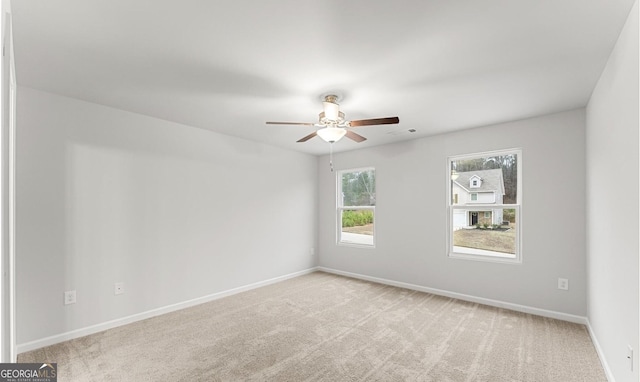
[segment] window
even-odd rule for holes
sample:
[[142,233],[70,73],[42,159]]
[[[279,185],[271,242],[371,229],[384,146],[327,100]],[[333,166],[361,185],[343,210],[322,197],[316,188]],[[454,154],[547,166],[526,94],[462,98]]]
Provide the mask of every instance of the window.
[[374,246],[375,242],[374,228],[376,197],[375,169],[371,168],[347,170],[337,172],[338,188],[337,197],[338,243],[343,244],[359,246]]
[[[521,151],[516,149],[450,157],[447,168],[449,193],[451,202],[447,207],[449,211],[448,234],[449,257],[504,262],[521,262],[520,236],[521,184],[522,175],[521,166]],[[458,204],[454,198],[458,195]]]
[[476,175],[472,175],[474,176],[470,177],[470,187],[473,188],[480,188],[482,179],[478,176]]

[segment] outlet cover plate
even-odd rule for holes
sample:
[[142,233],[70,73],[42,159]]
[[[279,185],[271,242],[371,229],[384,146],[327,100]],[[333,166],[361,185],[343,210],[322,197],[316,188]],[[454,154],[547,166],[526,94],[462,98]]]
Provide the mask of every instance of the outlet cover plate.
[[76,291],[74,290],[70,290],[72,291],[65,291],[64,294],[64,305],[75,304],[76,302]]
[[122,282],[118,282],[114,284],[114,294],[117,295],[123,294],[125,292],[124,283]]
[[569,288],[569,280],[565,278],[559,278],[558,281],[558,289],[563,290],[568,290]]

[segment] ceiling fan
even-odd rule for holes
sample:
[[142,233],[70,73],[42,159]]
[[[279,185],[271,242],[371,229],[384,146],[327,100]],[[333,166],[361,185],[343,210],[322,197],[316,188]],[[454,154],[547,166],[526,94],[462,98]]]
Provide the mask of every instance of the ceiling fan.
[[396,124],[400,122],[398,117],[377,118],[373,119],[355,120],[351,121],[345,120],[345,114],[339,109],[338,96],[330,94],[324,96],[323,106],[323,110],[319,115],[319,123],[291,122],[266,122],[266,124],[291,125],[302,125],[319,127],[318,130],[298,140],[297,142],[305,142],[314,137],[318,136],[327,142],[332,143],[336,142],[344,136],[358,143],[366,140],[366,138],[348,129],[356,127],[373,125]]

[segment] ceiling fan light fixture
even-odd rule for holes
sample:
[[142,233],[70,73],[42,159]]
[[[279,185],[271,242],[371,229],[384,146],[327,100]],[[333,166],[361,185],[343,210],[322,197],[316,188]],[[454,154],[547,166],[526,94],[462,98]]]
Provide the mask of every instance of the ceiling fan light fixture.
[[339,141],[347,133],[346,129],[337,127],[326,127],[321,129],[317,130],[317,135],[326,142],[331,143]]

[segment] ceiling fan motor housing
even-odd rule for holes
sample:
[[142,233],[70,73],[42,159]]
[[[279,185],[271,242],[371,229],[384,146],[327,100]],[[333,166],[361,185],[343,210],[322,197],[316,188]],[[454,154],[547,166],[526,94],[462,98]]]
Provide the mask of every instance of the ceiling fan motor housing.
[[345,114],[339,110],[337,116],[335,119],[328,117],[325,111],[319,113],[319,124],[328,126],[331,125],[341,125],[344,121]]

